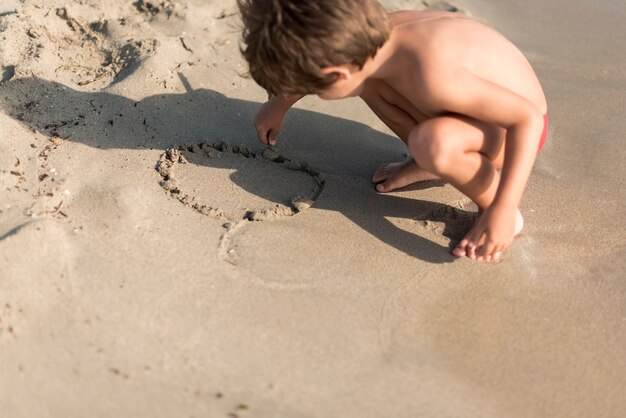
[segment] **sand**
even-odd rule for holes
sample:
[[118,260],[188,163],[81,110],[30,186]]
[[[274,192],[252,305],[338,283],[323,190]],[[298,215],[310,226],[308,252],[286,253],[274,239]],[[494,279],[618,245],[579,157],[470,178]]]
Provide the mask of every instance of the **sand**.
[[358,99],[331,103],[308,97],[291,111],[278,145],[268,151],[257,142],[251,120],[267,95],[249,79],[238,49],[240,27],[234,1],[6,0],[0,2],[0,406],[2,417],[360,417],[621,417],[626,409],[626,236],[626,153],[624,147],[626,88],[625,7],[617,1],[570,2],[458,0],[454,2],[382,1],[389,10],[429,7],[463,12],[490,24],[512,39],[529,57],[547,92],[551,125],[548,141],[536,164],[521,206],[527,226],[500,264],[488,266],[450,256],[449,249],[473,221],[475,207],[447,184],[431,182],[386,195],[376,194],[369,177],[379,164],[406,158],[406,149]]

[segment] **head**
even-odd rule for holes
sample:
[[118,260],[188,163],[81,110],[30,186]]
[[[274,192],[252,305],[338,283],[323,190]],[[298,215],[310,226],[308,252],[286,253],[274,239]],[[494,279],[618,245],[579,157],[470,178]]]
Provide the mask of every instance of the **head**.
[[351,76],[362,69],[368,60],[372,59],[389,38],[391,27],[388,17],[381,5],[375,0],[238,0],[244,26],[242,52],[249,65],[249,71],[254,80],[271,94],[318,94],[322,97],[331,98],[348,95],[350,88],[354,83]]

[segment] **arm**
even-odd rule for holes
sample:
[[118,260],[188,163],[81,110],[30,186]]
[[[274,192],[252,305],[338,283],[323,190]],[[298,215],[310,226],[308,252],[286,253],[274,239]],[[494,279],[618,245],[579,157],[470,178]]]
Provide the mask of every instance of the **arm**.
[[[505,88],[467,73],[442,80],[444,87],[441,93],[433,95],[438,102],[439,107],[447,111],[464,115],[507,129],[505,145],[505,153],[501,179],[493,205],[506,206],[517,208],[520,202],[534,163],[540,138],[543,128],[543,116],[535,105],[523,97]],[[455,79],[456,83],[450,83],[450,79]]]
[[285,115],[292,106],[304,96],[286,96],[279,95],[270,98],[260,109],[255,118],[254,123],[260,142],[267,145],[276,145],[277,137],[284,124]]

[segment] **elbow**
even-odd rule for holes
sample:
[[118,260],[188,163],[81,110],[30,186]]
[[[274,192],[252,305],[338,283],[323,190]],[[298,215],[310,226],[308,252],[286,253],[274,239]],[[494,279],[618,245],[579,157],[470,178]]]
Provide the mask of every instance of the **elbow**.
[[527,117],[528,121],[529,119],[529,124],[536,128],[540,131],[543,129],[544,117],[544,115],[537,108],[533,107],[532,111],[530,111]]
[[507,138],[512,140],[507,142],[511,146],[518,149],[518,151],[522,151],[522,149],[528,149],[529,154],[531,149],[537,149],[541,140],[542,133],[544,129],[544,117],[539,110],[533,108],[519,114],[515,121],[511,121],[511,124],[507,128]]
[[537,136],[540,135],[543,129],[544,121],[544,116],[538,109],[533,106],[528,108],[524,112],[520,112],[519,117],[511,125],[506,128],[508,130],[518,130],[527,132],[530,134],[532,132],[538,132]]
[[528,118],[529,130],[532,132],[531,137],[537,141],[537,145],[539,144],[544,128],[545,121],[544,116],[539,110],[540,109],[533,108],[533,111],[529,114]]
[[523,118],[521,118],[514,130],[516,131],[520,138],[526,138],[526,140],[522,141],[528,149],[538,149],[543,131],[545,122],[544,119],[544,115],[537,109],[532,109],[525,113]]

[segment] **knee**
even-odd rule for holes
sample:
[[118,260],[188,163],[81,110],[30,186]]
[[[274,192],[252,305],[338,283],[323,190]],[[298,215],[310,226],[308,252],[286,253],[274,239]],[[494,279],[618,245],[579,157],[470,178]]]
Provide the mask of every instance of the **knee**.
[[415,127],[409,136],[408,145],[412,155],[420,167],[432,172],[437,173],[446,172],[450,166],[454,164],[457,156],[463,152],[459,139],[459,135],[447,122],[445,118],[437,118],[425,122]]

